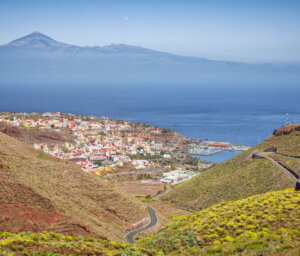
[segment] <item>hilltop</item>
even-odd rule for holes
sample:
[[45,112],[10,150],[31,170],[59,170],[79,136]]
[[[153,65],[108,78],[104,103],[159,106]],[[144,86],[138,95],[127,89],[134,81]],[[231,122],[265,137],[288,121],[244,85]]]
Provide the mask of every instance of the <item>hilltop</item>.
[[281,128],[281,130],[289,130],[289,132],[281,132],[277,129],[274,134],[258,145],[230,159],[225,162],[213,167],[191,179],[176,187],[161,198],[162,200],[167,201],[177,206],[192,210],[200,210],[221,202],[241,199],[252,195],[264,193],[270,191],[295,187],[295,182],[277,166],[266,159],[252,159],[253,153],[264,151],[274,151],[278,154],[264,153],[270,155],[273,159],[278,160],[280,159],[283,164],[291,169],[296,173],[300,174],[300,159],[288,157],[289,156],[300,157],[300,125],[293,125],[285,128]]
[[121,244],[100,239],[66,236],[55,233],[44,232],[40,233],[25,232],[17,234],[13,234],[6,232],[0,234],[0,250],[6,253],[5,255],[119,255],[127,256],[182,255],[256,255],[294,256],[299,255],[300,245],[299,215],[300,207],[300,193],[291,189],[278,191],[250,197],[239,201],[224,202],[191,215],[176,217],[173,221],[156,233],[132,245]]
[[147,216],[146,207],[139,201],[118,188],[111,182],[100,177],[83,172],[77,165],[51,156],[39,151],[12,137],[0,133],[0,179],[1,183],[0,190],[0,231],[14,232],[29,231],[39,232],[44,231],[55,232],[72,235],[83,235],[118,241],[124,241],[124,230]]

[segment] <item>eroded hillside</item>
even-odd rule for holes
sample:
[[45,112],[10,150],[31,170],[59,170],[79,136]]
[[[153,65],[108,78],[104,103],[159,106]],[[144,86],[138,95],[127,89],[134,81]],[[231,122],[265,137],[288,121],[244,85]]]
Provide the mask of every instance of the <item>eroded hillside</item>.
[[147,216],[146,208],[141,202],[115,187],[113,183],[100,177],[83,172],[77,165],[50,156],[36,150],[25,144],[0,132],[0,215],[0,230],[10,232],[33,231],[39,232],[44,230],[75,235],[85,235],[110,239],[116,241],[123,241],[125,228]]

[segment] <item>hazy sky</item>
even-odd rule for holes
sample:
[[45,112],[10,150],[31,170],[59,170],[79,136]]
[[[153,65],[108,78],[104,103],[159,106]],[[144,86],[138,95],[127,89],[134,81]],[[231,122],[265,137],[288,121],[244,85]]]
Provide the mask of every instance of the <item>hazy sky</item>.
[[41,32],[59,41],[84,46],[105,45],[113,43],[123,43],[141,46],[182,55],[204,57],[208,58],[256,62],[291,61],[300,61],[300,0],[248,0],[238,0],[234,1],[226,0],[194,0],[158,0],[141,0],[137,1],[123,0],[100,0],[96,1],[90,0],[0,0],[0,44],[4,44],[35,31]]

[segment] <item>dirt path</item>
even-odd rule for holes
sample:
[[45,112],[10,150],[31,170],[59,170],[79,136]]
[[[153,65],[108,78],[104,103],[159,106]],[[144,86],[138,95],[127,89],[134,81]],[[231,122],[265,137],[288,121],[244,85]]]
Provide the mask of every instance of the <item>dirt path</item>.
[[166,186],[166,190],[164,192],[157,195],[153,197],[151,197],[155,200],[159,200],[161,196],[162,196],[168,192],[172,189],[170,185],[168,183]]

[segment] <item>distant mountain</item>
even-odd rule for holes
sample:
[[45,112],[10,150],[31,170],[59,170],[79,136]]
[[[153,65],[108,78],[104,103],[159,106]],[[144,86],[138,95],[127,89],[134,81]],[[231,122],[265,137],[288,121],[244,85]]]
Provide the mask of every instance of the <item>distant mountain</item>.
[[55,49],[69,47],[69,45],[68,44],[60,43],[45,35],[36,31],[24,37],[15,40],[6,45],[6,47],[15,47],[34,48],[57,48]]
[[211,60],[200,58],[179,56],[136,46],[132,46],[124,44],[116,44],[100,47],[81,47],[59,42],[39,32],[34,32],[26,36],[15,40],[5,45],[0,46],[0,85],[6,83],[57,83],[61,82],[76,83],[98,83],[102,82],[121,83],[129,83],[133,82],[144,83],[212,83],[225,84],[238,83],[259,84],[264,83],[283,82],[287,83],[300,81],[300,65],[278,65],[264,64],[256,65],[237,62]]
[[97,46],[93,47],[85,46],[87,47],[81,47],[60,42],[53,39],[44,34],[43,34],[36,31],[26,36],[15,40],[14,40],[6,45],[0,46],[2,48],[17,50],[24,49],[29,50],[35,50],[39,49],[45,52],[54,51],[60,52],[64,52],[65,54],[84,53],[92,52],[93,54],[98,53],[119,53],[150,54],[155,54],[171,56],[171,54],[167,54],[136,46],[132,46],[124,44],[113,44],[101,47]]

